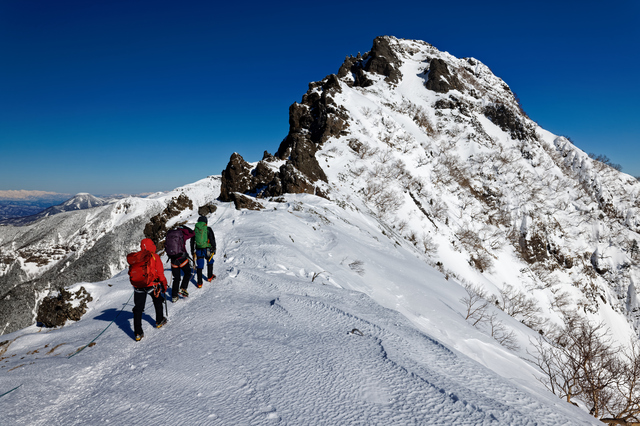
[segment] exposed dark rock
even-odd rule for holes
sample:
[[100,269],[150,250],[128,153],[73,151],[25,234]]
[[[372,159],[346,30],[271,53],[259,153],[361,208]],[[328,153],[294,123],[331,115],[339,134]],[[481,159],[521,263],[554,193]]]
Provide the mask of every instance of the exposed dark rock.
[[[287,193],[306,193],[328,195],[318,191],[314,182],[320,181],[327,182],[327,176],[315,157],[318,148],[330,138],[344,135],[348,126],[348,116],[343,108],[338,107],[333,99],[334,95],[341,92],[341,79],[353,73],[357,85],[365,86],[369,84],[366,73],[385,75],[385,80],[391,83],[397,83],[401,75],[399,70],[401,63],[392,46],[392,37],[379,37],[374,40],[372,50],[363,56],[346,58],[337,75],[333,74],[318,82],[309,83],[309,89],[300,102],[291,105],[289,111],[289,133],[281,143],[274,157],[265,151],[263,159],[253,171],[238,153],[233,154],[229,163],[223,172],[220,201],[232,201],[231,194],[235,192],[263,197],[275,197]],[[277,159],[286,160],[286,164],[281,167],[276,173],[263,162],[271,162]]]
[[342,79],[351,73],[354,68],[355,64],[360,62],[361,61],[356,58],[352,56],[347,56],[345,59],[344,63],[341,65],[337,74],[338,78]]
[[469,115],[469,109],[466,103],[460,100],[454,96],[450,95],[448,99],[439,99],[435,102],[434,107],[436,109],[448,109],[457,110],[461,113],[465,115]]
[[499,103],[486,106],[483,111],[484,115],[504,131],[509,133],[514,140],[536,140],[535,128],[532,126],[527,126],[520,116],[504,104]]
[[602,259],[600,255],[598,250],[597,250],[592,253],[590,260],[592,265],[594,269],[598,274],[603,275],[609,272],[610,268]]
[[227,166],[222,173],[221,180],[221,189],[220,200],[227,202],[231,201],[230,194],[236,192],[244,193],[253,190],[253,182],[250,165],[245,161],[241,155],[237,153],[233,153]]
[[390,44],[390,38],[386,37],[378,37],[374,39],[372,48],[369,54],[369,60],[365,67],[366,71],[386,76],[385,81],[397,84],[402,76],[402,75],[399,69],[401,63]]
[[373,81],[364,72],[373,73],[385,76],[385,81],[389,83],[397,84],[402,76],[400,69],[401,62],[395,53],[391,44],[391,38],[382,36],[374,39],[372,50],[361,57],[359,56],[355,58],[352,56],[347,57],[339,69],[337,77],[343,79],[351,73],[354,81],[348,81],[348,84],[357,87],[367,87],[372,85]]
[[433,58],[430,62],[427,81],[425,84],[426,88],[438,93],[446,93],[453,89],[462,91],[464,86],[463,86],[455,75],[451,74],[445,61],[438,58]]
[[217,206],[213,204],[210,203],[205,205],[198,208],[198,214],[201,216],[206,216],[209,214],[213,213],[217,210]]
[[264,159],[257,164],[256,168],[252,171],[253,177],[253,184],[252,186],[259,190],[262,187],[266,186],[273,180],[277,173],[270,167],[266,163]]
[[278,160],[271,154],[267,151],[265,149],[263,156],[262,161],[270,162],[274,162]]
[[[87,312],[87,303],[93,300],[93,299],[83,286],[77,292],[72,293],[61,288],[57,296],[51,296],[44,299],[39,306],[36,321],[46,327],[54,327],[63,326],[67,320],[78,321]],[[75,300],[75,303],[70,303]]]
[[252,198],[238,193],[231,193],[230,196],[231,200],[234,204],[237,210],[245,209],[252,210],[261,210],[265,207],[259,203]]
[[[315,194],[315,185],[310,181],[290,163],[288,163],[280,167],[280,178],[283,193],[304,193]],[[273,196],[277,194],[269,194]]]
[[268,185],[268,186],[263,195],[265,196],[278,197],[282,195],[283,195],[284,191],[283,190],[282,183],[278,174]]
[[180,194],[178,197],[174,197],[168,204],[166,208],[159,214],[151,218],[149,222],[145,225],[144,232],[145,237],[151,239],[156,246],[158,251],[162,250],[164,247],[164,240],[167,230],[166,224],[168,220],[176,216],[186,209],[190,209],[193,210],[193,201],[184,194]]

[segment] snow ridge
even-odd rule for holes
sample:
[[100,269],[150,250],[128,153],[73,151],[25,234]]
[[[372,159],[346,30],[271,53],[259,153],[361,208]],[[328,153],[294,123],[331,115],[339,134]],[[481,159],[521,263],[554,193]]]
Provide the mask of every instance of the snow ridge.
[[[530,369],[519,356],[507,354],[499,345],[462,321],[457,286],[417,258],[410,244],[397,244],[363,213],[344,210],[321,198],[304,195],[289,195],[284,202],[267,202],[265,211],[239,211],[223,202],[209,219],[216,232],[218,247],[216,266],[217,279],[201,289],[190,287],[191,297],[169,305],[169,325],[156,331],[150,302],[143,320],[145,338],[137,344],[132,338],[130,305],[116,318],[132,291],[125,272],[103,283],[82,283],[95,298],[83,320],[42,334],[34,326],[6,336],[12,342],[0,358],[0,390],[22,384],[22,388],[0,399],[0,406],[7,422],[35,424],[129,423],[250,424],[392,424],[468,425],[487,424],[559,425],[596,424],[591,417],[570,405],[561,405],[530,377]],[[502,352],[502,368],[495,372],[471,359],[450,344],[479,343],[476,355],[489,357],[493,351]],[[90,347],[71,359],[65,357],[94,338],[114,319],[116,323]],[[192,227],[199,216],[194,212],[185,218]],[[429,327],[417,327],[422,317],[433,321]],[[361,261],[361,273],[348,266],[355,260]],[[166,400],[180,399],[180,410]],[[442,340],[438,335],[446,329],[449,336]],[[26,406],[42,409],[22,410]]]

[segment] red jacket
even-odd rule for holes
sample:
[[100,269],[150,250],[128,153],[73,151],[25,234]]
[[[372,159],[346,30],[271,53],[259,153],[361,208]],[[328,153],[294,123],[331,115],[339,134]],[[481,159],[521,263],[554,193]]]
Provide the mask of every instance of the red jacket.
[[146,250],[152,253],[153,257],[153,264],[154,268],[155,276],[154,280],[157,279],[161,282],[165,291],[167,290],[167,281],[164,274],[164,266],[160,258],[156,253],[156,247],[152,240],[148,238],[146,238],[141,241],[141,250]]

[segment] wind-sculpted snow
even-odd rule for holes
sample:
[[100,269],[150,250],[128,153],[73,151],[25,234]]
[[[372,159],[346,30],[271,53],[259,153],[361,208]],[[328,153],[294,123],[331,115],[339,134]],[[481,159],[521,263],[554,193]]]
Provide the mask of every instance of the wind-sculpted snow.
[[[143,319],[145,338],[139,343],[132,339],[131,289],[125,272],[103,283],[83,284],[95,298],[81,321],[47,332],[31,327],[5,336],[10,343],[0,350],[0,393],[23,385],[0,399],[0,409],[7,424],[195,424],[220,425],[299,424],[558,425],[596,424],[588,415],[548,394],[531,376],[531,367],[461,320],[457,298],[461,288],[424,264],[407,246],[383,235],[376,221],[366,221],[358,212],[345,212],[313,196],[297,196],[284,203],[269,203],[263,212],[239,211],[223,203],[209,219],[219,243],[214,271],[219,277],[199,290],[190,284],[190,297],[168,305],[169,324],[157,331],[150,301]],[[502,368],[492,371],[453,347],[466,339],[487,345],[474,355],[481,359],[502,352]],[[379,285],[395,275],[403,293]],[[67,358],[99,335],[95,345]],[[427,315],[433,323],[428,328],[417,324]],[[361,273],[348,266],[356,260],[361,262]],[[405,316],[392,307],[414,311]],[[198,217],[194,213],[187,218],[190,224]],[[512,371],[522,371],[514,381]]]

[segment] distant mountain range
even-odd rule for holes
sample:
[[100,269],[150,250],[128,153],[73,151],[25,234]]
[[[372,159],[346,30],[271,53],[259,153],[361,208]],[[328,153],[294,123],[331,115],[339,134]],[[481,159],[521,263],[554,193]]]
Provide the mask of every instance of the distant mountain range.
[[46,191],[32,190],[0,190],[0,202],[5,201],[33,201],[56,200],[67,200],[72,194],[59,193]]
[[[87,193],[80,193],[75,196],[57,205],[49,206],[43,210],[41,206],[48,203],[44,201],[32,203],[40,203],[35,205],[19,206],[8,205],[0,207],[0,209],[10,215],[0,221],[0,225],[7,225],[22,226],[36,221],[44,217],[51,216],[60,213],[70,211],[81,210],[101,206],[107,204],[113,200],[99,198]],[[27,212],[34,211],[36,213],[17,215],[12,213]]]
[[0,221],[7,219],[28,216],[36,214],[50,207],[61,203],[68,199],[70,196],[66,194],[60,194],[60,198],[28,199],[22,199],[18,200],[10,199],[4,199],[0,198]]

